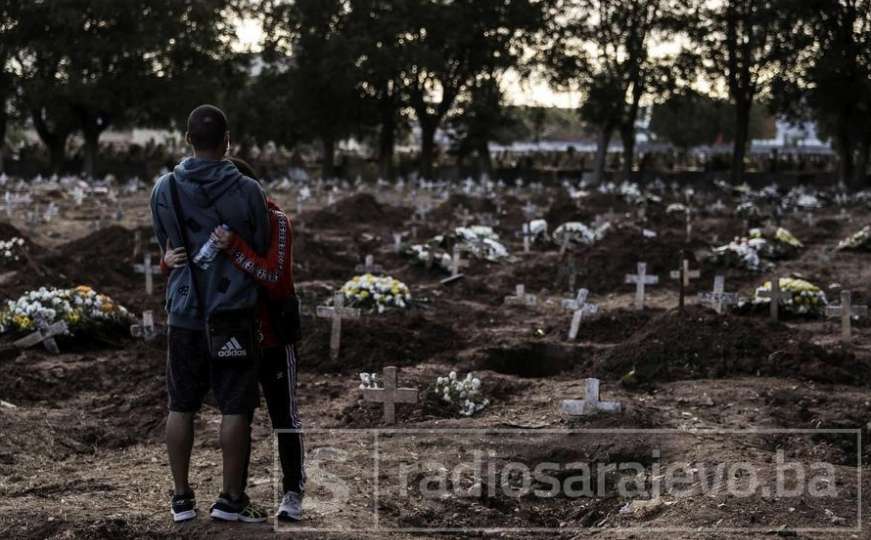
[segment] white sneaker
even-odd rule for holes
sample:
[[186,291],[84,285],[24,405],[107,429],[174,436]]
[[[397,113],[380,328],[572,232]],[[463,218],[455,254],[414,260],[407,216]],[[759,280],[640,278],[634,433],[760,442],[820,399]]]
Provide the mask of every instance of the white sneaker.
[[281,521],[289,521],[293,522],[300,521],[302,510],[302,496],[296,492],[288,491],[283,498],[276,515],[277,519]]

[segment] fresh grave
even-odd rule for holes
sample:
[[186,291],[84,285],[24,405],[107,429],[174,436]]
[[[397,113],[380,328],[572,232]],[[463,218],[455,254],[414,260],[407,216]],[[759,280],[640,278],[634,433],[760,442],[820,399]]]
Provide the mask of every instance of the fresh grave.
[[713,263],[719,266],[742,268],[755,272],[765,271],[773,267],[772,261],[787,259],[795,256],[803,248],[803,244],[786,229],[779,227],[773,231],[760,229],[751,229],[747,237],[739,237],[728,244],[715,248],[712,253]]
[[[824,315],[828,303],[824,292],[817,286],[803,279],[791,277],[778,278],[780,297],[779,305],[787,314],[799,316],[819,317]],[[771,300],[770,296],[772,287],[772,281],[767,281],[755,290],[754,296],[749,302],[739,303],[739,310],[756,310],[770,306]]]
[[110,297],[98,293],[86,285],[70,289],[43,288],[27,292],[16,301],[9,301],[0,313],[0,335],[7,336],[16,339],[60,323],[66,324],[69,335],[94,339],[106,339],[114,335],[124,335],[133,319],[127,309],[113,301]]

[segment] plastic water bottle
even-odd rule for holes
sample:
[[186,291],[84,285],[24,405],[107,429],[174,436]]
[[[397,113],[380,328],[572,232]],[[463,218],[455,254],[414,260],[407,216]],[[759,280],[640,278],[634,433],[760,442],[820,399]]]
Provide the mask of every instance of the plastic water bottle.
[[[220,251],[215,241],[210,237],[208,241],[203,245],[192,261],[203,270],[207,270],[215,259]],[[228,231],[231,229],[225,224],[221,226]]]

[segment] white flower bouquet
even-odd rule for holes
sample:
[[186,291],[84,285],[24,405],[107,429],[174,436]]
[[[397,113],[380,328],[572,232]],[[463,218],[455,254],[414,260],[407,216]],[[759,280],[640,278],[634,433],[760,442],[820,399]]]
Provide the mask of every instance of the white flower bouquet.
[[352,278],[341,287],[341,292],[352,306],[376,310],[381,313],[388,308],[394,308],[405,309],[409,307],[411,301],[411,297],[408,287],[403,283],[389,276],[375,276],[369,273]]
[[804,245],[787,230],[779,227],[773,234],[766,234],[760,229],[751,229],[748,237],[737,238],[728,244],[713,249],[714,261],[720,265],[742,268],[756,272],[768,270],[772,265],[769,261],[787,258],[796,254]]
[[[819,316],[824,314],[827,300],[824,292],[816,286],[805,280],[794,278],[779,278],[779,284],[781,291],[792,293],[790,297],[780,302],[786,312],[796,315],[802,315]],[[751,303],[755,306],[768,306],[771,300],[763,296],[764,291],[771,291],[771,284],[769,280],[756,290]]]
[[871,226],[867,225],[846,239],[838,243],[837,250],[871,250]]
[[23,255],[23,251],[25,244],[25,240],[19,237],[15,237],[8,240],[0,241],[0,263],[7,264],[17,262],[20,260]]
[[86,285],[70,289],[42,288],[28,292],[15,301],[9,301],[0,313],[0,334],[30,332],[43,325],[49,325],[64,320],[73,334],[80,332],[116,325],[125,325],[132,322],[132,318],[127,309],[116,303],[108,296],[99,294]]
[[451,269],[452,258],[450,254],[443,250],[430,244],[413,244],[403,249],[402,254],[411,259],[413,264],[434,267],[446,272],[450,273]]
[[466,252],[471,253],[475,256],[489,261],[496,262],[502,259],[507,258],[509,254],[507,248],[500,242],[498,234],[495,233],[492,227],[486,226],[473,226],[469,227],[459,227],[455,229],[454,234],[457,241],[461,242]]
[[579,222],[568,222],[560,225],[553,233],[553,238],[556,243],[561,245],[566,237],[568,237],[569,242],[576,244],[591,245],[603,238],[611,226],[610,222],[605,223],[596,228],[588,226]]
[[376,373],[361,372],[359,375],[361,382],[359,386],[360,390],[371,389],[375,389],[382,388],[383,384]]
[[454,408],[462,416],[471,416],[489,406],[489,399],[481,398],[481,382],[479,378],[474,377],[472,373],[468,373],[465,378],[460,379],[455,371],[451,371],[447,377],[437,377],[432,393],[443,403],[448,407]]

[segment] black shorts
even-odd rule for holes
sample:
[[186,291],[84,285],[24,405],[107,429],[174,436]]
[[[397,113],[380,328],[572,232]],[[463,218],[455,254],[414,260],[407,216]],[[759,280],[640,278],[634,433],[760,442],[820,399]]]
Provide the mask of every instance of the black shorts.
[[169,401],[169,410],[175,412],[192,413],[198,411],[207,392],[211,388],[222,415],[250,415],[257,408],[260,399],[258,387],[259,359],[240,361],[211,361],[204,332],[175,327],[170,327],[168,337],[167,382]]

